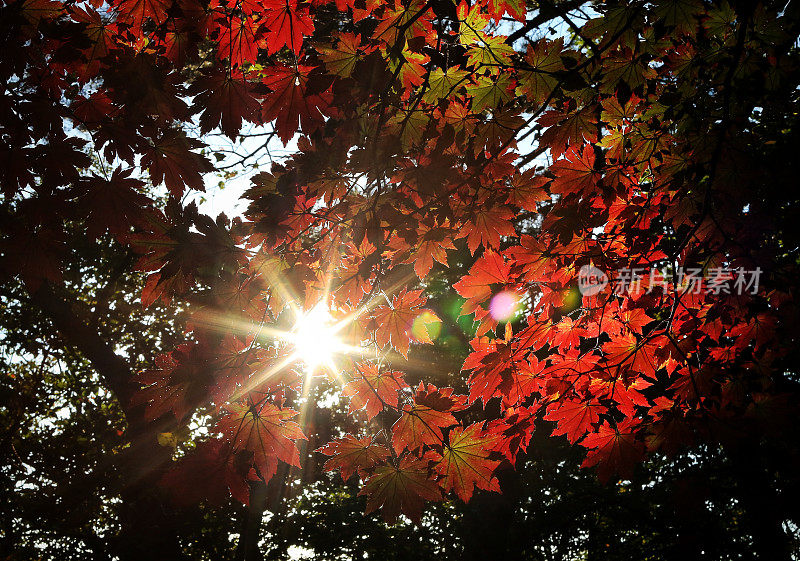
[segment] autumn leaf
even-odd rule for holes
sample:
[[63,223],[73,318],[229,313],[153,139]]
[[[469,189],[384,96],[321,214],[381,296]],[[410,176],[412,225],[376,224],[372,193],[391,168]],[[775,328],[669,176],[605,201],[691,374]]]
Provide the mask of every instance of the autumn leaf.
[[441,501],[441,492],[438,485],[429,477],[429,472],[426,461],[407,455],[400,460],[399,468],[393,465],[384,465],[378,466],[358,494],[367,496],[367,503],[366,512],[370,513],[381,508],[384,521],[393,522],[402,513],[415,522],[419,522],[425,501]]
[[549,201],[550,197],[545,186],[549,181],[546,177],[537,174],[535,169],[531,168],[521,173],[517,172],[511,178],[508,198],[507,203],[528,211],[536,211],[538,202]]
[[430,117],[424,112],[420,110],[400,110],[387,122],[393,134],[400,136],[401,144],[405,151],[419,144],[423,138],[427,126],[430,121]]
[[564,67],[561,55],[563,48],[563,39],[559,38],[554,41],[543,39],[533,43],[529,43],[524,59],[529,68],[521,70],[516,91],[517,95],[523,95],[527,97],[533,102],[538,104],[542,103],[552,95],[560,82],[558,74]]
[[506,13],[514,19],[521,22],[525,22],[526,12],[526,4],[524,0],[489,0],[488,5],[490,15],[495,22],[499,22],[503,14]]
[[638,372],[652,378],[659,364],[655,354],[657,347],[652,341],[639,342],[633,335],[627,335],[615,339],[604,344],[602,348],[610,368],[632,368]]
[[404,381],[402,372],[386,370],[374,362],[362,362],[355,365],[354,379],[346,384],[343,389],[343,395],[350,397],[349,414],[364,408],[369,421],[384,409],[384,405],[394,408],[398,408],[398,393],[409,386]]
[[464,315],[472,313],[494,293],[492,285],[504,285],[511,281],[510,273],[511,267],[506,263],[501,254],[491,250],[486,250],[476,261],[467,275],[452,285],[461,297],[466,298],[466,302],[462,305],[461,314]]
[[297,69],[285,66],[276,66],[270,68],[269,72],[264,75],[262,82],[271,91],[264,98],[262,106],[262,114],[265,121],[276,121],[276,129],[280,138],[286,144],[300,127],[306,133],[312,132],[324,122],[323,113],[328,107],[328,99],[324,92],[312,94],[307,93],[309,80],[308,73],[312,68],[299,65]]
[[398,77],[402,86],[406,90],[411,90],[414,86],[419,86],[425,81],[426,70],[423,65],[427,64],[430,60],[428,56],[422,53],[413,52],[406,48],[402,51],[400,60],[396,65],[390,62],[390,70],[398,72]]
[[579,400],[572,399],[568,400],[560,400],[549,405],[544,419],[558,423],[552,434],[556,436],[565,434],[570,443],[574,443],[582,438],[599,420],[599,415],[604,409],[597,401],[590,399]]
[[150,206],[150,200],[141,192],[141,188],[146,184],[142,181],[131,177],[132,169],[124,170],[118,166],[112,173],[108,180],[94,175],[84,183],[85,191],[79,196],[86,213],[87,232],[90,237],[96,238],[107,231],[114,235],[119,236],[129,233],[132,227],[143,223],[142,212]]
[[587,337],[589,334],[587,330],[572,320],[572,318],[566,317],[561,320],[555,327],[555,331],[552,336],[552,342],[553,346],[558,347],[560,351],[567,351],[573,348],[579,348],[581,337]]
[[179,197],[183,194],[185,187],[201,191],[205,190],[201,174],[213,171],[213,167],[206,157],[191,150],[204,146],[198,141],[187,137],[180,131],[173,129],[168,129],[160,136],[154,139],[151,145],[147,148],[142,157],[142,166],[148,169],[152,182],[157,185],[163,182],[172,194]]
[[159,480],[159,484],[179,506],[192,506],[204,499],[209,501],[212,505],[221,506],[228,502],[230,496],[244,504],[249,502],[248,470],[244,457],[231,450],[228,444],[219,439],[213,439],[199,443],[170,468]]
[[597,432],[589,434],[580,444],[589,450],[586,458],[580,467],[589,467],[596,466],[599,479],[603,482],[608,481],[615,473],[623,477],[629,477],[632,473],[634,464],[643,458],[644,451],[644,444],[636,437],[637,424],[635,420],[628,419],[614,426],[607,422],[602,423]]
[[171,6],[171,0],[122,0],[117,5],[120,20],[130,24],[134,33],[142,33],[142,24],[147,19],[151,19],[155,24],[159,25],[165,21],[168,8]]
[[459,40],[462,45],[469,45],[475,42],[480,41],[481,37],[478,33],[485,29],[490,20],[486,15],[482,13],[480,4],[476,3],[470,6],[464,0],[457,6],[457,16],[460,22],[459,27]]
[[462,370],[471,372],[469,380],[469,401],[473,402],[481,398],[485,406],[494,397],[504,397],[514,403],[528,396],[533,382],[540,368],[533,364],[527,359],[528,349],[508,339],[504,341],[488,342],[485,337],[470,342],[475,349],[465,360]]
[[299,467],[299,453],[294,441],[306,438],[299,425],[291,419],[297,416],[299,412],[289,409],[283,409],[265,400],[257,404],[238,403],[225,406],[229,412],[218,424],[219,430],[226,435],[236,449],[248,450],[253,453],[255,463],[264,478],[268,479],[276,472],[278,460]]
[[398,453],[405,449],[415,450],[424,445],[441,445],[444,440],[442,429],[457,424],[455,417],[449,411],[436,409],[428,405],[416,403],[404,408],[401,416],[392,427],[392,443],[394,448]]
[[232,78],[225,73],[220,72],[198,81],[193,91],[197,93],[194,102],[195,107],[202,110],[200,121],[201,132],[207,133],[217,126],[231,139],[235,139],[240,131],[243,121],[255,122],[260,120],[260,106],[254,94],[252,85],[245,81]]
[[515,53],[514,49],[505,42],[505,37],[501,36],[484,34],[483,32],[478,32],[479,43],[470,46],[468,50],[468,58],[467,65],[474,68],[487,67],[493,75],[499,75],[502,67],[511,64],[511,58]]
[[372,34],[372,38],[385,46],[393,47],[397,43],[405,39],[406,41],[414,37],[425,36],[431,28],[429,9],[430,5],[421,0],[411,0],[405,4],[399,3],[387,6],[378,24]]
[[417,276],[421,279],[427,276],[433,267],[433,262],[436,261],[446,266],[448,265],[446,249],[456,249],[452,239],[452,235],[449,230],[442,228],[428,228],[423,226],[420,228],[421,238],[413,254],[407,260],[413,262],[414,269]]
[[472,108],[473,112],[478,113],[487,110],[493,111],[511,99],[511,93],[513,90],[510,77],[506,74],[503,74],[498,77],[489,77],[483,76],[479,77],[477,83],[466,87],[467,93],[472,98]]
[[586,141],[593,142],[597,137],[597,120],[596,109],[593,105],[564,113],[554,110],[544,113],[537,121],[548,129],[542,134],[541,142],[550,147],[554,159],[559,159],[569,147],[576,155],[581,156],[581,148]]
[[443,476],[441,483],[444,490],[452,490],[465,502],[469,501],[472,496],[474,488],[500,492],[499,483],[493,474],[500,461],[489,459],[493,438],[482,432],[481,423],[475,423],[465,428],[456,427],[450,431],[449,441],[443,448],[441,458],[435,466],[436,471]]
[[217,54],[220,59],[228,59],[232,65],[239,67],[246,63],[254,62],[257,56],[258,44],[256,37],[259,25],[252,16],[242,18],[234,16],[230,19],[219,20],[219,27],[220,33]]
[[437,68],[430,72],[428,78],[428,88],[423,97],[426,102],[435,104],[440,100],[450,97],[458,86],[464,82],[468,74],[466,71],[460,70],[456,67],[445,70]]
[[21,4],[21,12],[26,21],[33,26],[37,26],[42,19],[47,20],[56,18],[61,12],[64,6],[61,2],[53,0],[24,0]]
[[335,47],[326,45],[321,45],[317,47],[320,53],[320,57],[323,61],[328,72],[344,77],[350,77],[358,62],[361,58],[372,49],[363,46],[357,35],[350,33],[341,33],[337,35],[338,40]]
[[569,148],[564,159],[559,160],[552,165],[550,170],[556,177],[550,185],[550,191],[555,194],[565,195],[574,194],[584,194],[591,191],[601,177],[601,172],[595,168],[595,155],[591,144],[586,144],[581,151],[576,147]]
[[[436,323],[440,322],[439,318],[429,310],[422,308],[426,300],[421,296],[422,290],[407,291],[405,288],[402,292],[392,298],[391,306],[377,306],[372,313],[372,320],[375,327],[375,337],[377,345],[382,348],[390,344],[407,359],[411,340],[413,336],[412,329],[417,318],[422,317],[425,324]],[[423,339],[419,342],[430,342]]]
[[323,467],[326,471],[340,470],[342,479],[346,481],[356,472],[363,477],[366,471],[384,462],[390,455],[389,449],[379,444],[375,444],[370,437],[359,438],[350,434],[346,434],[341,438],[333,440],[316,451],[331,457],[325,463]]
[[296,56],[300,53],[303,41],[303,37],[312,35],[314,31],[314,24],[307,7],[296,0],[265,0],[263,5],[267,9],[260,24],[267,30],[266,45],[268,53],[275,53],[286,45]]
[[494,451],[500,453],[514,466],[518,452],[525,452],[534,434],[535,422],[538,415],[538,407],[519,407],[507,409],[505,417],[488,421],[486,432],[490,433]]
[[459,237],[467,236],[467,242],[470,252],[474,254],[478,247],[482,245],[485,249],[498,249],[501,241],[501,236],[513,236],[515,232],[510,220],[513,216],[513,212],[505,206],[497,206],[487,203],[477,208]]
[[134,394],[130,404],[134,406],[145,406],[145,419],[153,421],[170,412],[181,422],[197,403],[205,388],[211,381],[207,373],[203,371],[203,360],[199,355],[199,349],[197,345],[183,344],[170,353],[162,353],[155,358],[155,368],[142,371],[136,375],[134,381],[143,387]]

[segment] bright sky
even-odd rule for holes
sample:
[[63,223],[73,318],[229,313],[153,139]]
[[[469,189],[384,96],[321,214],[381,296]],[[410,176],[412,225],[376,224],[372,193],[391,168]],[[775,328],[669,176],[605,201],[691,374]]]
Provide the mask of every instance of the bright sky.
[[[234,142],[222,134],[210,134],[200,138],[209,145],[211,153],[209,157],[218,169],[233,165],[229,171],[237,173],[225,179],[218,171],[204,175],[205,193],[192,191],[188,195],[185,202],[196,201],[200,211],[213,217],[223,212],[229,217],[243,214],[249,202],[241,197],[251,184],[250,178],[257,173],[270,170],[272,161],[278,161],[293,154],[297,148],[297,135],[285,147],[277,137],[273,137],[265,144],[266,136],[258,136],[247,138],[240,142]],[[242,155],[258,151],[257,156],[241,165],[236,165],[241,158],[232,151]],[[270,128],[253,126],[248,130],[242,130],[247,134],[265,134]],[[215,152],[224,156],[223,160],[217,161]]]

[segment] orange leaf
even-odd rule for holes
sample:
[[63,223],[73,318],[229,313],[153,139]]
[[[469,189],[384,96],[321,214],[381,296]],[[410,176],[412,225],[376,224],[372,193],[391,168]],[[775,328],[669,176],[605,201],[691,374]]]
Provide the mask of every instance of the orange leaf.
[[475,487],[486,490],[500,492],[499,484],[493,474],[500,461],[489,459],[493,439],[482,433],[481,423],[475,423],[465,428],[457,427],[450,432],[449,443],[444,448],[440,460],[434,468],[444,477],[441,483],[444,489],[448,490],[452,489],[465,502],[470,500]]
[[474,312],[480,304],[490,297],[493,292],[492,285],[504,285],[510,281],[510,265],[506,263],[500,254],[492,250],[488,250],[482,254],[471,268],[468,275],[463,277],[452,286],[459,294],[468,300],[462,306],[461,314],[465,315]]
[[[421,296],[423,290],[408,291],[404,289],[401,293],[393,297],[391,306],[379,306],[372,312],[372,317],[375,328],[376,343],[382,348],[390,344],[407,359],[414,321],[424,313],[427,312],[423,319],[426,324],[439,321],[438,317],[428,310],[421,308],[425,303],[426,299]],[[423,337],[416,338],[420,342],[431,342]]]
[[614,427],[607,423],[602,424],[597,433],[590,434],[580,444],[590,449],[581,467],[597,466],[599,480],[603,482],[608,481],[612,475],[616,473],[622,476],[629,476],[632,472],[634,464],[642,458],[644,453],[644,444],[637,439],[634,432],[635,426],[634,421],[628,419]]
[[407,456],[400,460],[400,466],[387,465],[379,466],[368,480],[359,495],[367,495],[367,505],[366,512],[370,513],[382,507],[383,518],[388,522],[394,521],[400,514],[404,514],[416,522],[420,520],[425,500],[436,501],[441,500],[441,492],[437,484],[429,478],[427,466],[427,462],[411,456]]
[[347,433],[344,437],[332,441],[326,445],[315,450],[330,457],[323,466],[326,471],[340,470],[343,480],[347,481],[355,472],[363,476],[364,471],[370,469],[386,460],[391,455],[387,447],[373,443],[369,437],[358,438]]
[[402,372],[382,370],[380,366],[373,362],[364,362],[356,365],[356,378],[345,385],[343,389],[343,394],[351,398],[348,412],[352,413],[364,407],[367,415],[370,420],[383,410],[384,404],[396,408],[398,404],[398,391],[410,387],[405,383]]
[[557,422],[557,426],[552,435],[566,435],[570,443],[574,443],[585,435],[599,419],[599,411],[603,410],[602,406],[589,400],[582,401],[572,400],[566,400],[550,404],[547,408],[547,413],[544,417],[545,420]]
[[299,467],[299,453],[294,441],[306,438],[298,424],[290,420],[299,413],[290,409],[282,409],[267,401],[254,405],[236,404],[226,407],[231,412],[219,421],[218,429],[232,440],[234,447],[253,451],[255,463],[266,481],[276,472],[278,460]]
[[424,445],[441,445],[444,439],[442,429],[457,424],[456,420],[450,412],[437,410],[427,405],[417,403],[412,406],[407,406],[393,427],[392,445],[398,453],[405,449],[415,450]]

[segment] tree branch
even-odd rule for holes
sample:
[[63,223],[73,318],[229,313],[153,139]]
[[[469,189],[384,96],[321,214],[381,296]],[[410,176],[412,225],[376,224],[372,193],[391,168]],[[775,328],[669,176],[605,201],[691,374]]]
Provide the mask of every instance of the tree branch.
[[538,14],[530,20],[526,21],[524,26],[514,32],[507,38],[506,43],[511,45],[531,31],[561,15],[556,7],[570,11],[584,4],[588,0],[566,0],[555,5],[549,4],[540,7]]
[[31,302],[43,311],[53,322],[63,338],[68,344],[81,352],[89,361],[103,379],[107,388],[112,391],[126,412],[134,389],[132,382],[132,371],[127,361],[115,353],[111,345],[100,336],[92,326],[90,315],[81,310],[81,303],[77,301],[68,301],[63,294],[59,294],[48,282],[44,282],[40,288],[31,295]]

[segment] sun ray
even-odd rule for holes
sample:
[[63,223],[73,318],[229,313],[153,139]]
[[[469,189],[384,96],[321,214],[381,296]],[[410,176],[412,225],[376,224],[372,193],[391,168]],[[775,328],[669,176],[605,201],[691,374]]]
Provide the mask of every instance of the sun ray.
[[277,374],[285,368],[296,361],[298,358],[295,353],[292,353],[279,362],[260,374],[255,375],[238,391],[232,396],[231,400],[234,401],[239,399],[250,392],[273,376]]
[[381,352],[369,341],[342,341],[341,333],[380,304],[414,275],[410,273],[397,279],[378,293],[369,295],[356,309],[339,318],[334,318],[332,312],[331,291],[332,277],[326,274],[322,293],[316,304],[310,310],[303,310],[292,290],[280,280],[274,270],[264,266],[262,271],[277,295],[285,304],[284,311],[289,313],[293,324],[290,328],[277,328],[265,322],[256,322],[250,318],[234,317],[206,310],[194,315],[194,321],[214,330],[255,338],[253,342],[275,341],[291,345],[291,352],[266,369],[253,375],[231,396],[232,400],[240,399],[286,368],[296,363],[301,363],[305,374],[299,397],[302,401],[301,418],[305,419],[308,398],[313,384],[313,379],[317,373],[324,371],[333,382],[342,388],[347,382],[342,366],[336,357],[351,357],[355,358],[372,357],[391,363],[402,361],[407,364],[406,360],[387,349]]

